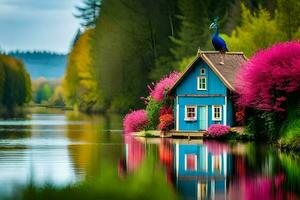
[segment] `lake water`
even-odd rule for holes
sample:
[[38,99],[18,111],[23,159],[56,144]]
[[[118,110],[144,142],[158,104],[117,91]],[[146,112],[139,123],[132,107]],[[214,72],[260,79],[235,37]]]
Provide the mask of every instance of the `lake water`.
[[91,179],[107,166],[121,178],[125,175],[130,176],[138,171],[143,162],[150,156],[154,162],[149,166],[155,169],[159,165],[163,170],[163,175],[168,185],[184,199],[278,199],[300,199],[300,160],[298,155],[284,153],[270,146],[261,144],[232,142],[224,143],[214,141],[147,138],[135,138],[122,135],[122,118],[118,116],[87,116],[70,112],[58,112],[51,114],[33,114],[24,119],[12,119],[0,121],[0,199],[6,197],[13,198],[15,193],[28,185],[42,186],[48,184],[60,187],[86,180]]

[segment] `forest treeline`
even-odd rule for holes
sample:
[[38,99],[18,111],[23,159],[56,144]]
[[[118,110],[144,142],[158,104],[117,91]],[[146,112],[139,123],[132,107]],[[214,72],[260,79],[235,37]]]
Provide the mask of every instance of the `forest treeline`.
[[125,112],[130,109],[142,107],[143,102],[138,99],[147,93],[147,84],[154,82],[166,74],[174,70],[181,71],[196,54],[198,47],[202,50],[213,50],[210,39],[212,33],[209,29],[210,23],[216,16],[220,17],[220,31],[225,39],[230,51],[244,51],[246,55],[250,56],[259,49],[269,46],[280,41],[300,39],[300,3],[296,0],[269,0],[265,1],[259,0],[246,0],[242,1],[234,0],[162,0],[158,1],[146,0],[84,0],[85,6],[78,9],[78,15],[83,21],[83,31],[77,34],[74,40],[72,50],[68,58],[67,68],[63,84],[66,103],[83,111],[91,112],[102,111]]
[[65,71],[67,56],[66,54],[62,54],[53,52],[45,51],[23,51],[18,50],[10,52],[7,54],[18,59],[22,61],[25,65],[27,70],[30,75],[32,80],[35,80],[41,77],[45,77],[47,79],[52,79],[50,80],[61,78],[62,75]]
[[24,64],[20,61],[16,59],[6,55],[1,54],[0,57],[0,114],[13,114],[14,109],[21,107],[25,104],[29,102],[31,98],[31,84],[30,77],[25,68]]

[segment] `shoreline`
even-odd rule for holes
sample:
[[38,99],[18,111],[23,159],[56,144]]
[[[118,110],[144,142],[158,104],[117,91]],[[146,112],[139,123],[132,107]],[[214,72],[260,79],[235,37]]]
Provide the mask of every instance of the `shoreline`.
[[[255,140],[254,136],[253,135],[245,134],[241,134],[236,132],[232,132],[229,134],[225,136],[221,137],[218,138],[209,136],[202,132],[186,132],[184,136],[184,134],[178,134],[178,133],[174,131],[170,131],[162,135],[160,130],[142,130],[144,131],[135,132],[131,133],[132,136],[142,138],[163,138],[182,139],[186,139],[190,140],[197,139],[203,139],[214,140],[223,142],[232,141],[251,141],[259,143],[264,141]],[[278,139],[277,141],[273,141],[267,142],[271,145],[281,150],[286,152],[299,154],[300,152],[300,143],[295,142],[291,143],[281,143]]]

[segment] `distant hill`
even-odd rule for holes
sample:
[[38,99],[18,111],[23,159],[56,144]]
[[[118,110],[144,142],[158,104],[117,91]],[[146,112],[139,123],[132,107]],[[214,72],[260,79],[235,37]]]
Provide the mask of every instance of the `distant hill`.
[[14,57],[23,61],[26,67],[26,68],[30,75],[32,80],[36,79],[40,77],[44,77],[47,79],[54,79],[61,78],[63,75],[65,71],[67,59],[67,55],[65,54],[59,54],[51,52],[42,51],[28,52],[24,52],[14,51],[16,52],[11,52],[8,54]]

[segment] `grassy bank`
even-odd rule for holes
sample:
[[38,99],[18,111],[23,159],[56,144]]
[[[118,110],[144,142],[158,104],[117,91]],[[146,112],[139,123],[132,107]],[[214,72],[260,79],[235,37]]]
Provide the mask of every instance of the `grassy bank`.
[[[246,140],[244,141],[254,140],[254,136],[250,134],[244,132],[244,129],[240,127],[233,127],[228,134],[225,135],[221,137],[215,137],[211,136],[204,132],[200,134],[200,132],[198,133],[190,132],[191,137],[195,137],[195,135],[199,134],[198,138],[208,139],[221,140]],[[162,137],[161,131],[159,130],[145,130],[141,131],[132,133],[133,136],[140,137]],[[183,137],[184,138],[189,137],[187,133],[185,137],[181,134],[175,132],[177,131],[172,130],[171,131],[164,134],[163,137]]]
[[281,137],[279,141],[279,145],[280,144],[282,148],[291,150],[300,151],[300,101],[294,105],[291,105],[288,110],[287,118],[284,122],[281,129]]

